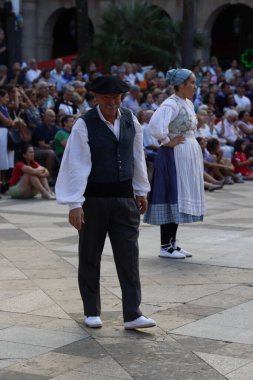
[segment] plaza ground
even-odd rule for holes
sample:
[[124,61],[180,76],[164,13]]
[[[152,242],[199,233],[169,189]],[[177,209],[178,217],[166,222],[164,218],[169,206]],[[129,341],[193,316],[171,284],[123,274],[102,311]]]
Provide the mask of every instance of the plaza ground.
[[207,205],[207,215],[204,222],[179,227],[179,244],[193,253],[193,258],[184,260],[158,259],[159,245],[159,231],[158,227],[141,224],[140,235],[140,265],[142,288],[142,312],[156,320],[157,327],[140,331],[124,331],[121,308],[121,294],[109,243],[105,247],[102,262],[101,292],[103,329],[90,329],[82,326],[83,312],[77,282],[77,233],[67,222],[67,206],[59,206],[56,202],[37,199],[20,201],[12,200],[5,194],[0,202],[0,380],[114,380],[118,379],[157,380],[173,379],[178,380],[253,380],[253,183],[233,184],[213,193],[206,193]]

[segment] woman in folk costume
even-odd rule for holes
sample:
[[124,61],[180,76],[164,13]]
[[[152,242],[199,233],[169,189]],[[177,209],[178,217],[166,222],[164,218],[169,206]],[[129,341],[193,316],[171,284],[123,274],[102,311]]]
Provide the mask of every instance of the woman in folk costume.
[[196,90],[196,79],[193,73],[187,69],[173,69],[168,71],[167,76],[168,81],[174,86],[175,94],[166,99],[156,111],[150,120],[149,127],[150,133],[162,143],[157,155],[150,193],[149,194],[149,205],[146,213],[144,216],[144,222],[151,224],[160,225],[161,240],[160,257],[176,259],[183,259],[186,257],[192,257],[191,253],[179,247],[176,242],[176,236],[179,223],[180,224],[202,221],[205,210],[203,175],[203,162],[201,150],[199,145],[195,138],[195,133],[197,122],[192,101],[191,100]]

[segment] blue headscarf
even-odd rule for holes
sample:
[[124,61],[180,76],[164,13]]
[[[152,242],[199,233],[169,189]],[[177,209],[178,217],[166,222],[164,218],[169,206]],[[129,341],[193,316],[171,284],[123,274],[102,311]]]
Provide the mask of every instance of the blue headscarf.
[[166,79],[170,82],[169,83],[175,86],[182,84],[185,80],[187,80],[192,73],[193,72],[187,69],[172,69],[168,71],[166,75]]

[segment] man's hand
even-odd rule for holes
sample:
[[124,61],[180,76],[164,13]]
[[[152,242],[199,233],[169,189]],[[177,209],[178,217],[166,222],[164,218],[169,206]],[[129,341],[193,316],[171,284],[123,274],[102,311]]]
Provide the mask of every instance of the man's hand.
[[147,200],[146,196],[136,196],[136,203],[139,210],[140,214],[144,214],[147,208]]
[[82,225],[84,222],[84,216],[83,209],[81,208],[76,208],[69,211],[69,223],[77,229],[78,231],[81,230],[82,226]]

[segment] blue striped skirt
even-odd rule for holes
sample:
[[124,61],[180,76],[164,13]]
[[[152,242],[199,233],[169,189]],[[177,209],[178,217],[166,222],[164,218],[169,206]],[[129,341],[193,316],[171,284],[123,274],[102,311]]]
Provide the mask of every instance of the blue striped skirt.
[[158,225],[170,223],[182,224],[187,223],[191,223],[203,220],[203,216],[198,216],[179,212],[178,205],[177,179],[177,175],[174,156],[174,149],[167,147],[161,147],[157,154],[154,166],[154,171],[151,186],[151,191],[148,195],[148,208],[144,216],[144,222],[150,224]]

